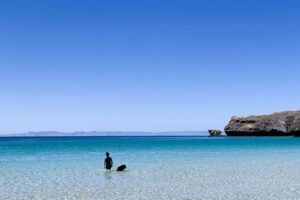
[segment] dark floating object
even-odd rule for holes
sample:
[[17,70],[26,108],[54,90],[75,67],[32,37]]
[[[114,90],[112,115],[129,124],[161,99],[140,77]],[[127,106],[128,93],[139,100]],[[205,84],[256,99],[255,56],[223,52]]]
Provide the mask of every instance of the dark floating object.
[[227,136],[296,136],[300,137],[300,111],[287,111],[283,112],[278,112],[268,115],[254,115],[243,117],[232,117],[229,123],[225,128],[225,133],[226,131]]
[[221,130],[213,129],[209,129],[208,131],[210,135],[210,136],[215,137],[221,136],[222,131]]
[[117,171],[124,171],[126,169],[126,165],[120,165],[117,169]]

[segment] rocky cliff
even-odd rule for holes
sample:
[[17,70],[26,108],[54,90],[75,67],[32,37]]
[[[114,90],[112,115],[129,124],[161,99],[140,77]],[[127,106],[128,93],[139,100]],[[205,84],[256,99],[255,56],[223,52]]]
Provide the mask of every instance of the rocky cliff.
[[226,131],[227,136],[300,136],[300,111],[287,111],[285,112],[279,112],[268,115],[264,115],[241,117],[232,117],[229,123],[225,128],[225,133]]

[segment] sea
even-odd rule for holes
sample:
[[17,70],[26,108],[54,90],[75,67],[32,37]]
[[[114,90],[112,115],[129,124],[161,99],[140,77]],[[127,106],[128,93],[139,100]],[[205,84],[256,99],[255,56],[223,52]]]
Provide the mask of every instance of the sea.
[[[96,200],[177,200],[192,200],[196,199],[211,200],[235,199],[244,200],[256,199],[261,200],[300,200],[300,139],[289,137],[268,138],[248,137],[197,137],[159,136],[111,137],[0,137],[0,200],[67,200],[71,199]],[[110,152],[114,165],[112,171],[104,170],[103,163],[106,152]],[[124,172],[115,171],[118,165],[126,164],[127,168]]]

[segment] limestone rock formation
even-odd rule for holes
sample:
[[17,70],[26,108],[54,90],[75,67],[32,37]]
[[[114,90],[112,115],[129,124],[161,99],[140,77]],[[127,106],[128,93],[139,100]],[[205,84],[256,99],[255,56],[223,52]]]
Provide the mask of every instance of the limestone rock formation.
[[209,129],[208,131],[211,137],[212,136],[214,137],[221,136],[222,131],[220,130],[213,129]]
[[279,112],[268,115],[261,115],[255,116],[255,115],[244,117],[232,117],[229,123],[225,128],[225,133],[226,131],[227,136],[300,136],[300,111],[287,111],[285,112]]

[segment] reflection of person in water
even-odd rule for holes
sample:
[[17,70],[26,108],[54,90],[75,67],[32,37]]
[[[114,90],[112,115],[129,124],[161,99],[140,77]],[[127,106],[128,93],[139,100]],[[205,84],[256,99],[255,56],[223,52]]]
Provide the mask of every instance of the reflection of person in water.
[[112,170],[111,169],[113,166],[113,161],[111,157],[110,157],[108,152],[106,152],[106,157],[104,163],[104,168],[108,170]]

